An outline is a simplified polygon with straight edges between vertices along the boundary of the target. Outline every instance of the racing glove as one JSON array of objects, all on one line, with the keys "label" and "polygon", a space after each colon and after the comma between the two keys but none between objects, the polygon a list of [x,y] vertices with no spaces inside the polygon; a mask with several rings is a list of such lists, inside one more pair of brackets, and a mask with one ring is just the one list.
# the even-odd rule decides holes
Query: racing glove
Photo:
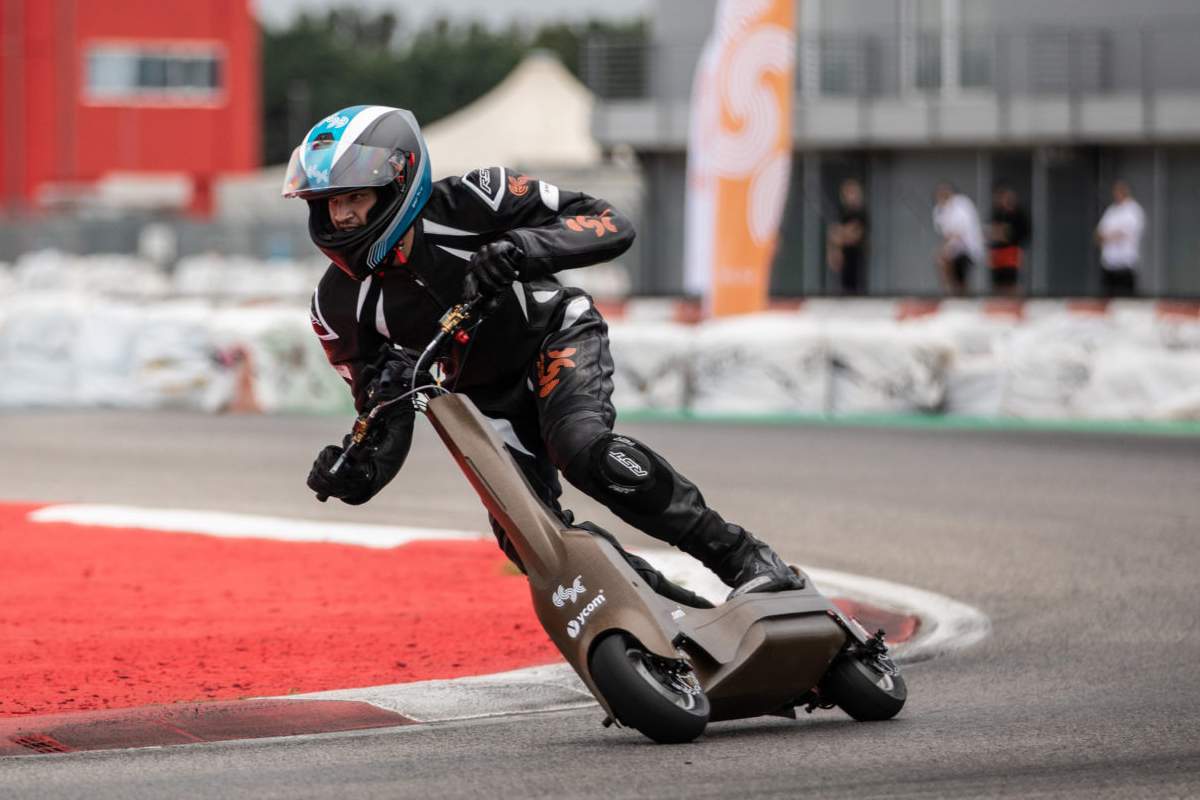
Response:
[{"label": "racing glove", "polygon": [[464,282],[464,297],[469,300],[479,297],[493,297],[518,280],[527,280],[535,276],[527,274],[525,254],[521,248],[507,239],[500,239],[482,247],[474,253],[467,267],[467,272]]},{"label": "racing glove", "polygon": [[331,470],[350,442],[350,435],[345,436],[341,447],[333,445],[324,447],[314,462],[307,479],[307,486],[320,496],[336,497],[349,505],[359,505],[368,501],[386,486],[399,471],[407,457],[412,441],[415,413],[411,408],[407,408],[376,420],[366,439],[346,460],[335,474]]}]

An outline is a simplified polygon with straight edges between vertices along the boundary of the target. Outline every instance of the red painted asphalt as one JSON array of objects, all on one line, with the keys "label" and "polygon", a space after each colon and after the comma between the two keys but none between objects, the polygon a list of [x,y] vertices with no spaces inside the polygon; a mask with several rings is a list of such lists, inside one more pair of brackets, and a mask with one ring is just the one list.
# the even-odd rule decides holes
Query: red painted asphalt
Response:
[{"label": "red painted asphalt", "polygon": [[0,717],[168,703],[269,696],[483,674],[554,662],[560,658],[532,612],[527,583],[509,564],[490,539],[473,542],[420,542],[386,550],[327,543],[298,543],[28,522],[27,515],[35,506],[0,506]]}]

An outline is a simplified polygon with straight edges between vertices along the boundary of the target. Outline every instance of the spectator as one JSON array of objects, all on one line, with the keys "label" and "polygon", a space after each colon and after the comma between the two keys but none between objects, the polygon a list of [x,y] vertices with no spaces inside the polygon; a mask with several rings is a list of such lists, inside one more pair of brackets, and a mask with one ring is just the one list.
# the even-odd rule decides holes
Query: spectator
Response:
[{"label": "spectator", "polygon": [[989,228],[990,269],[993,294],[1015,296],[1021,294],[1021,274],[1024,258],[1023,247],[1029,236],[1030,226],[1028,216],[1020,206],[1015,190],[1001,183],[993,190],[993,203]]},{"label": "spectator", "polygon": [[1127,297],[1136,295],[1136,270],[1140,256],[1140,243],[1145,225],[1145,216],[1142,208],[1133,197],[1129,184],[1123,180],[1117,180],[1112,187],[1113,203],[1105,210],[1094,233],[1101,250],[1101,260],[1102,292],[1104,297]]},{"label": "spectator", "polygon": [[958,192],[950,183],[942,182],[935,188],[934,227],[944,240],[937,252],[937,262],[944,291],[955,296],[963,296],[966,292],[968,275],[973,265],[983,261],[984,242],[980,220],[974,203],[966,196]]},{"label": "spectator", "polygon": [[827,258],[830,269],[839,276],[842,295],[858,295],[866,293],[866,248],[869,225],[864,203],[862,186],[857,179],[851,178],[842,182],[840,190],[838,222],[830,227],[827,248]]}]

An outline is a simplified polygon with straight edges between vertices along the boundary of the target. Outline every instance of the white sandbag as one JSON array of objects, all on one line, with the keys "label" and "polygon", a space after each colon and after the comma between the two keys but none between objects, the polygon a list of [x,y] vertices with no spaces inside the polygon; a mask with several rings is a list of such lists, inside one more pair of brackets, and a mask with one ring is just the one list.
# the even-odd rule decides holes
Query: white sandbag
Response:
[{"label": "white sandbag", "polygon": [[946,377],[946,389],[943,409],[946,414],[980,417],[992,417],[1001,413],[1001,401],[1005,393],[1005,385],[1008,378],[1008,359],[1001,355],[959,356],[953,360]]},{"label": "white sandbag", "polygon": [[1074,406],[1080,416],[1101,419],[1200,419],[1200,409],[1196,408],[1195,400],[1200,383],[1200,353],[1175,353],[1141,347],[1122,346],[1103,350],[1095,355],[1089,382],[1075,397]]},{"label": "white sandbag", "polygon": [[236,375],[219,350],[219,343],[212,331],[213,311],[204,304],[175,302],[154,308],[148,314],[133,351],[134,374],[140,390],[159,408],[180,408],[213,412],[222,410],[230,404],[234,394]]},{"label": "white sandbag", "polygon": [[166,296],[170,285],[165,275],[157,266],[137,257],[116,254],[74,255],[52,250],[42,250],[22,255],[12,270],[16,292],[56,292],[77,293],[92,297],[117,297],[144,300],[154,300]]},{"label": "white sandbag", "polygon": [[229,404],[234,386],[232,371],[222,362],[210,330],[212,310],[203,304],[167,303],[146,308],[108,303],[95,305],[85,316],[79,327],[73,357],[78,380],[75,400],[78,405],[152,409],[169,408],[214,412]]},{"label": "white sandbag", "polygon": [[72,362],[77,381],[74,403],[83,406],[104,406],[134,408],[151,408],[157,404],[137,384],[134,351],[146,325],[147,312],[133,305],[112,303],[95,303],[80,320],[72,354]]},{"label": "white sandbag", "polygon": [[1064,311],[1056,314],[1049,314],[1022,326],[1010,339],[1008,380],[1001,403],[1001,414],[1021,417],[1055,419],[1078,417],[1080,413],[1076,406],[1076,396],[1089,383],[1095,354],[1102,349],[1121,345],[1122,329],[1110,315]]},{"label": "white sandbag", "polygon": [[75,404],[76,375],[73,362],[73,352],[79,325],[90,304],[76,294],[44,293],[35,295],[24,295],[8,303],[0,345],[0,406],[66,407]]},{"label": "white sandbag", "polygon": [[1174,395],[1168,400],[1156,407],[1152,413],[1154,419],[1166,421],[1200,421],[1200,385],[1196,385]]},{"label": "white sandbag", "polygon": [[959,356],[969,357],[992,356],[1001,351],[1007,340],[1020,326],[1020,321],[1014,317],[987,314],[979,308],[944,311],[931,315],[905,320],[902,324],[906,330],[919,331],[950,343]]},{"label": "white sandbag", "polygon": [[1180,315],[1158,315],[1153,322],[1157,340],[1165,349],[1178,351],[1185,350],[1200,351],[1200,318]]},{"label": "white sandbag", "polygon": [[172,289],[179,296],[207,298],[227,302],[267,301],[302,302],[309,299],[327,265],[307,261],[303,262],[282,259],[266,261],[242,256],[222,256],[214,254],[203,254],[184,258],[179,261],[174,271]]},{"label": "white sandbag", "polygon": [[908,411],[935,411],[943,404],[946,388],[946,376],[954,355],[954,346],[948,337],[921,326],[913,327],[903,323],[865,320],[861,321],[830,321],[827,327],[828,345],[832,369],[832,412],[837,414],[903,412]]},{"label": "white sandbag", "polygon": [[308,309],[297,304],[223,309],[214,316],[213,332],[238,371],[236,410],[260,410],[266,413],[295,412],[353,412],[353,402],[348,386],[329,364],[309,321]]},{"label": "white sandbag", "polygon": [[792,313],[781,312],[745,316],[707,322],[697,327],[693,355],[693,392],[690,408],[699,413],[824,413],[827,409],[830,378],[826,337],[821,322]]},{"label": "white sandbag", "polygon": [[685,407],[689,389],[690,363],[696,327],[666,322],[630,322],[616,321],[609,324],[610,344],[615,367],[613,400],[618,411],[656,410],[677,411]]},{"label": "white sandbag", "polygon": [[1074,417],[1074,397],[1090,381],[1091,351],[1077,342],[1044,340],[1034,345],[1021,345],[1014,348],[1010,357],[1006,382],[1000,404],[1000,412],[1004,415],[1020,417],[1054,419]]}]

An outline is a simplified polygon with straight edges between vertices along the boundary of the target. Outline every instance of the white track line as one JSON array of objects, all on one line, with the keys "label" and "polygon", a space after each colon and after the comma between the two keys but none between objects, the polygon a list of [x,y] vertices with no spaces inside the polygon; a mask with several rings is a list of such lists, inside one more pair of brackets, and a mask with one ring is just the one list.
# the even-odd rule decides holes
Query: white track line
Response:
[{"label": "white track line", "polygon": [[568,664],[560,663],[488,675],[299,694],[274,699],[333,700],[366,702],[418,722],[439,722],[554,711],[596,706],[596,701]]},{"label": "white track line", "polygon": [[250,538],[300,542],[329,542],[387,549],[417,541],[442,540],[478,540],[490,537],[476,531],[468,531],[284,518],[205,511],[148,508],[112,505],[80,505],[48,506],[32,512],[28,518],[35,522],[56,522],[92,526],[143,529],[161,532],[177,532],[201,534],[227,538]]}]

